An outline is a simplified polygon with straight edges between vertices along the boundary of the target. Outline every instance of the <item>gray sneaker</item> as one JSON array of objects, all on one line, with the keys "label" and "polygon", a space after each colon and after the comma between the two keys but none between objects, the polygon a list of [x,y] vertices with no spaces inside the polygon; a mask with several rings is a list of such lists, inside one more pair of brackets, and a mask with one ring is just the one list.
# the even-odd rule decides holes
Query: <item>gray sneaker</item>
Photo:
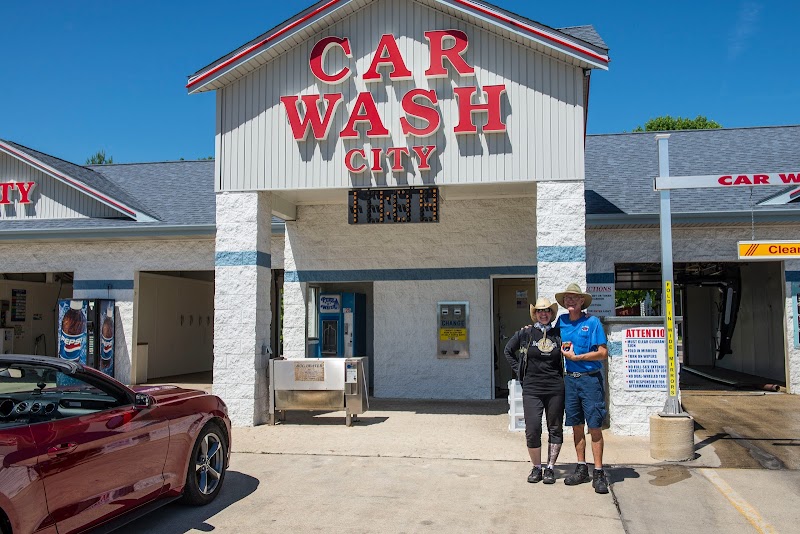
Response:
[{"label": "gray sneaker", "polygon": [[543,483],[546,484],[554,484],[555,482],[555,478],[554,471],[552,468],[546,467],[543,470]]},{"label": "gray sneaker", "polygon": [[527,483],[537,483],[541,481],[543,477],[542,468],[540,467],[533,467],[530,473],[527,478]]}]

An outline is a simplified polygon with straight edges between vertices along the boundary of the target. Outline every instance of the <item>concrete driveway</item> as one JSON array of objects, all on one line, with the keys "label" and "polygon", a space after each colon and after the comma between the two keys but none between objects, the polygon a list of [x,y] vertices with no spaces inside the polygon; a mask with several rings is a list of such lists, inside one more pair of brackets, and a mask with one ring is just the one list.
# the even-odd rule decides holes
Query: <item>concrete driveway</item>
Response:
[{"label": "concrete driveway", "polygon": [[661,532],[673,528],[683,532],[793,532],[800,521],[800,513],[794,503],[800,499],[800,478],[795,470],[723,469],[712,444],[705,444],[697,460],[681,465],[660,465],[649,458],[649,440],[608,435],[606,456],[613,487],[610,495],[596,495],[589,484],[567,488],[561,479],[574,469],[574,450],[567,435],[555,485],[529,484],[524,480],[529,470],[523,435],[508,432],[505,402],[444,402],[372,401],[372,408],[354,427],[346,428],[342,413],[318,414],[290,413],[284,424],[235,430],[233,460],[222,492],[216,501],[203,509],[171,505],[127,526],[122,532],[174,533],[183,532],[459,532]]}]

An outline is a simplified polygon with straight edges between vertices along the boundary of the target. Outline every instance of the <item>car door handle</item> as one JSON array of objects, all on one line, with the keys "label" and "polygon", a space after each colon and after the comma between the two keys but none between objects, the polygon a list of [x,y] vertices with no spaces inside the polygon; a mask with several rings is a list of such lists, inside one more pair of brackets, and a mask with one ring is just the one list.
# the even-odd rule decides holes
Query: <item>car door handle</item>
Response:
[{"label": "car door handle", "polygon": [[55,456],[71,452],[77,448],[78,444],[73,442],[64,443],[48,448],[47,452],[49,456]]}]

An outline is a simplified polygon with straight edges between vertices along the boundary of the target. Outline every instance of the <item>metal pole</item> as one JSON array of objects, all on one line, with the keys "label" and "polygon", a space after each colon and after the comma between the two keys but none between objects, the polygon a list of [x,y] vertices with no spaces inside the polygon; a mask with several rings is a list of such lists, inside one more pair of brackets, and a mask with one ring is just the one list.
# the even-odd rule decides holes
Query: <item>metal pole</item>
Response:
[{"label": "metal pole", "polygon": [[[670,190],[661,190],[660,195],[660,227],[661,249],[662,285],[662,307],[665,320],[666,350],[668,378],[668,396],[663,411],[658,415],[665,416],[689,416],[682,410],[679,400],[678,365],[675,341],[673,259]],[[669,134],[657,134],[656,138],[658,146],[659,177],[669,177],[669,155],[668,144]]]}]

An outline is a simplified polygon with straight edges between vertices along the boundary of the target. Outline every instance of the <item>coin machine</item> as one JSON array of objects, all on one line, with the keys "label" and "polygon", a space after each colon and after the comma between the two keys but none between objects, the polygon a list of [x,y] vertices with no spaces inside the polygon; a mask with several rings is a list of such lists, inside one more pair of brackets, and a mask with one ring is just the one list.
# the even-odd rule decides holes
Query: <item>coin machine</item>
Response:
[{"label": "coin machine", "polygon": [[314,357],[341,357],[348,358],[366,356],[366,295],[359,293],[340,293],[338,294],[321,294],[319,300],[319,342],[316,346]]}]

